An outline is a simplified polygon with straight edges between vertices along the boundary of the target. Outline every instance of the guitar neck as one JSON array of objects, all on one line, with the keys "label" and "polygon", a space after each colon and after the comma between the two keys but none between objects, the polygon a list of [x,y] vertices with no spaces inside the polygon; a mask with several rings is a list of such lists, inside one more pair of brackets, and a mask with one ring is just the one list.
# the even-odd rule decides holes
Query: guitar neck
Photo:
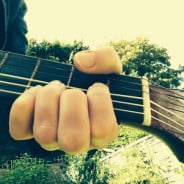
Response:
[{"label": "guitar neck", "polygon": [[159,136],[167,142],[181,161],[184,161],[184,153],[181,153],[184,149],[184,98],[182,95],[170,90],[148,85],[148,81],[144,78],[139,78],[120,75],[94,75],[81,73],[74,66],[37,58],[0,51],[0,96],[4,98],[11,103],[18,96],[26,89],[36,85],[44,85],[53,80],[59,80],[66,84],[68,88],[76,87],[86,91],[94,82],[101,82],[107,85],[110,90],[114,108],[118,122],[123,123],[144,129]]}]

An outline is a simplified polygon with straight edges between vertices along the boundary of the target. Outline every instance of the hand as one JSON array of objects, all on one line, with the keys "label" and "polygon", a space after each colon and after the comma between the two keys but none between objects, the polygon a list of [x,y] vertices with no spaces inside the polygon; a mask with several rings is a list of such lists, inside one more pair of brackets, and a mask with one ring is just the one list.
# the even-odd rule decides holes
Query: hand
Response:
[{"label": "hand", "polygon": [[[117,137],[119,130],[115,115],[114,113],[109,91],[106,85],[99,83],[92,85],[88,90],[86,94],[82,91],[78,89],[66,89],[65,85],[58,81],[53,81],[45,86],[35,86],[24,92],[21,96],[16,99],[11,108],[9,121],[10,127],[10,133],[13,138],[17,140],[24,140],[34,138],[45,150],[55,150],[59,149],[71,154],[76,154],[96,148],[99,149],[104,148],[106,145]],[[111,73],[121,74],[121,63],[116,52],[113,48],[106,47],[106,48],[78,52],[74,58],[75,66],[81,71],[87,73],[100,73],[104,74]]]}]

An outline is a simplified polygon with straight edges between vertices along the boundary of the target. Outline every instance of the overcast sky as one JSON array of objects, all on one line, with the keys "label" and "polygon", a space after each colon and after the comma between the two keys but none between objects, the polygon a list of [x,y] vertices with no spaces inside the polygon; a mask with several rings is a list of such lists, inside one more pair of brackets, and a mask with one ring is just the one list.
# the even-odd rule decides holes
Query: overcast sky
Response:
[{"label": "overcast sky", "polygon": [[26,19],[29,30],[28,37],[37,39],[39,41],[45,39],[49,41],[58,40],[62,42],[72,42],[75,40],[83,40],[84,42],[92,47],[113,40],[118,40],[122,39],[131,40],[141,36],[143,37],[147,37],[150,41],[168,49],[173,66],[184,65],[184,0],[26,0],[28,8],[28,11],[26,15]]}]

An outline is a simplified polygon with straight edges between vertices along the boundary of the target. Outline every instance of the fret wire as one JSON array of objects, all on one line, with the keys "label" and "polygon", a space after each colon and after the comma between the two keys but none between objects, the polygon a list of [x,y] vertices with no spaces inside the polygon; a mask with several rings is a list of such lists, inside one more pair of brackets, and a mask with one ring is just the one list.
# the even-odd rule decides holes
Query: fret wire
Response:
[{"label": "fret wire", "polygon": [[[184,132],[184,131],[181,130],[163,121],[153,116],[152,117],[152,118],[163,123],[164,124],[169,126],[175,129],[183,134]],[[115,108],[114,109],[115,111],[126,112],[137,114],[145,115],[143,113],[139,112],[126,110]],[[5,90],[0,89],[0,92],[10,93],[13,94],[20,95],[23,93],[11,91]]]},{"label": "fret wire", "polygon": [[39,58],[36,63],[35,67],[29,80],[26,88],[28,88],[31,84],[32,80],[33,80],[36,73],[38,69],[41,62],[41,61]]},{"label": "fret wire", "polygon": [[[139,91],[141,92],[142,90],[135,89],[122,87],[120,86],[119,87],[118,85],[119,89],[124,89],[127,90],[125,89],[136,91],[140,92]],[[57,78],[57,76],[60,77],[66,77],[67,79],[66,75],[61,75],[63,74],[60,75],[54,74]],[[41,72],[37,72],[37,74],[48,74],[50,73]],[[111,79],[111,81],[121,81],[119,80]],[[129,84],[132,82],[122,81],[128,84]],[[116,87],[118,86],[112,85],[110,86],[112,87]],[[87,81],[88,83],[88,80],[83,79],[83,81]],[[82,80],[79,79],[74,79],[80,81]],[[138,85],[138,83],[131,83],[134,84]],[[70,77],[69,79],[71,80]],[[24,71],[26,71],[25,69]],[[8,75],[10,75],[9,73]]]},{"label": "fret wire", "polygon": [[[113,108],[114,110],[123,112],[127,112],[137,114],[141,114],[142,115],[145,113],[130,110],[121,109],[117,108]],[[11,93],[9,94],[20,95],[24,93],[22,92],[23,93],[19,92],[15,92],[13,91],[0,89],[0,92]],[[140,104],[135,104],[131,103],[121,102],[119,100],[119,102],[112,100],[112,102],[119,103],[120,103],[136,106],[140,106]],[[76,88],[74,87],[69,86],[68,88],[73,89],[71,88]]]},{"label": "fret wire", "polygon": [[[125,110],[117,108],[114,108],[114,110],[125,112],[128,112],[138,114],[142,114],[142,115],[145,113],[135,111]],[[20,95],[23,93],[19,92],[15,92],[13,91],[0,89],[0,92],[3,92],[13,94]],[[164,124],[167,124],[165,125],[171,126],[169,124],[164,122]],[[71,86],[69,87],[70,89],[74,88],[76,88]],[[162,122],[164,121],[160,120],[157,118],[157,119]],[[83,90],[88,91],[85,89],[80,89]],[[116,102],[118,101],[113,101],[112,99],[112,102]],[[176,116],[178,115],[176,114],[172,114]],[[26,85],[22,85],[20,86],[24,86]],[[137,104],[138,106],[141,104]],[[18,83],[17,85],[19,85]],[[177,124],[179,124],[178,122]],[[182,124],[181,126],[183,126]]]},{"label": "fret wire", "polygon": [[[11,77],[24,80],[29,80],[29,78],[22,77],[16,76],[14,76],[7,74],[0,73],[0,75],[8,77]],[[157,106],[158,106],[168,112],[176,116],[181,119],[182,118],[176,115],[178,114],[172,113],[172,112],[167,110],[167,109],[152,101],[150,102],[154,104]],[[114,96],[118,96],[119,98],[119,96],[124,97],[128,97],[128,98],[133,96],[123,95],[111,93],[113,97]],[[48,82],[37,80],[36,81],[35,79],[31,81],[38,82],[44,84],[48,84]],[[135,98],[142,99],[142,97],[132,97]],[[84,90],[83,88],[82,90]]]},{"label": "fret wire", "polygon": [[162,109],[171,114],[181,119],[182,120],[184,120],[184,119],[175,113],[174,113],[170,111],[164,107],[155,102],[151,100],[150,99],[150,103],[151,103]]},{"label": "fret wire", "polygon": [[[63,71],[68,71],[70,70],[64,69],[62,69],[58,67],[46,66],[41,66],[44,68],[48,68],[57,69]],[[140,83],[136,83],[123,80],[123,83],[124,82],[130,84],[143,85]],[[183,100],[184,96],[178,94],[173,91],[172,92],[176,95],[177,95],[178,98],[182,98]],[[66,64],[64,63],[57,62],[55,63],[62,64],[69,66],[75,66],[73,65]],[[112,81],[116,81],[121,82],[122,80],[119,80],[111,78],[110,80]],[[52,62],[54,65],[55,62],[48,60],[45,61]],[[151,89],[158,93],[161,93],[157,91],[157,90]],[[50,73],[43,72],[41,73],[48,74]],[[168,90],[167,88],[162,87],[163,89],[167,89]],[[41,61],[44,62],[43,58]],[[129,77],[131,76],[127,76],[125,77]],[[140,91],[142,90],[138,90],[136,91]],[[39,73],[41,72],[36,72]],[[170,94],[165,94],[168,95]],[[172,96],[175,97],[177,96]],[[64,76],[63,74],[62,76]],[[161,87],[160,85],[159,87]]]},{"label": "fret wire", "polygon": [[[45,61],[52,63],[50,62],[54,63],[61,64],[69,66],[72,66],[68,64],[55,61],[52,61],[48,59],[41,59],[42,62],[46,62]],[[13,57],[15,55],[22,56],[22,58],[26,57],[27,58],[34,59],[38,59],[38,57],[28,56],[24,56],[17,54],[13,54],[11,53]],[[178,94],[174,92],[173,91],[174,94],[181,97],[182,98],[184,98],[184,96]],[[0,51],[3,53],[5,53],[5,55],[9,52]],[[111,79],[112,80],[120,81],[121,80]],[[31,64],[31,62],[28,63],[26,62],[23,63]],[[138,83],[137,83],[135,84],[142,85]],[[20,61],[18,60],[17,59],[16,57],[16,60],[17,61]],[[168,89],[163,87],[162,87],[164,89]],[[57,67],[53,67],[51,68],[55,68]],[[138,77],[134,77],[132,78],[136,78]],[[156,87],[158,86],[156,85],[155,85]],[[156,91],[157,93],[159,92],[157,91]],[[126,76],[129,77],[131,76]],[[159,88],[161,87],[160,85]]]},{"label": "fret wire", "polygon": [[[23,87],[25,88],[27,85],[14,83],[13,82],[9,82],[0,80],[0,83],[3,83],[4,84],[16,86]],[[134,106],[138,106],[143,107],[143,105],[139,104],[132,103],[119,101],[117,100],[112,100],[112,102],[123,104],[131,105]],[[72,89],[77,87],[70,86],[67,86],[67,88]],[[79,88],[77,88],[83,91],[87,91],[87,89]],[[29,86],[28,88],[35,87],[33,86]]]},{"label": "fret wire", "polygon": [[166,118],[171,121],[182,127],[184,127],[184,125],[183,125],[172,119],[162,113],[161,113],[156,110],[151,108],[151,110]]},{"label": "fret wire", "polygon": [[6,52],[0,63],[0,68],[2,68],[2,67],[7,60],[7,59],[9,55],[8,51],[7,54]]},{"label": "fret wire", "polygon": [[[132,113],[137,114],[143,115],[145,113],[135,111],[127,110],[116,108],[114,108],[115,111],[128,112]],[[6,90],[4,90],[0,89],[0,92],[11,93],[12,94],[21,95],[22,93],[21,92],[17,92]]]},{"label": "fret wire", "polygon": [[[138,83],[127,82],[129,81],[124,81],[124,82],[138,85],[142,85]],[[113,81],[120,81],[122,80],[110,79]],[[157,90],[151,89],[158,93],[161,93],[157,91],[155,91]],[[37,82],[43,83],[39,80],[37,80]],[[140,90],[135,90],[134,88],[134,91],[142,91]],[[119,87],[124,89],[126,89],[123,87]],[[127,89],[131,90],[132,89],[128,88]],[[46,84],[44,81],[43,84]],[[110,86],[113,87],[114,87],[114,85]],[[42,72],[46,74],[48,73]],[[182,98],[182,96],[179,97]],[[36,72],[39,73],[41,72]],[[35,81],[36,83],[36,80],[34,80]],[[62,76],[64,76],[63,74]],[[177,93],[176,95],[178,95]],[[71,66],[72,66],[72,65],[71,64]],[[63,69],[63,71],[64,71],[64,70]]]},{"label": "fret wire", "polygon": [[74,70],[74,66],[72,66],[70,74],[68,79],[67,86],[67,88],[70,84]]},{"label": "fret wire", "polygon": [[[62,62],[54,61],[42,58],[35,57],[29,56],[25,55],[27,56],[22,56],[23,58],[22,60],[20,58],[20,60],[14,59],[15,62],[19,62],[21,60],[21,62],[22,63],[29,64],[29,65],[33,63],[29,62],[25,62],[25,60],[23,60],[25,58],[30,58],[34,60],[36,59],[40,59],[41,61],[41,62],[45,63],[43,62],[48,62],[54,64],[56,63],[61,65],[70,66],[74,66],[74,67],[76,66],[72,64],[68,64],[64,62]],[[62,69],[61,67],[47,66],[41,66],[45,68],[46,68],[50,69],[48,68],[62,70],[66,71],[70,71],[70,69]],[[139,79],[141,77],[134,77],[126,75],[122,75],[128,78],[134,79],[133,78]],[[14,66],[16,67],[16,64],[15,63],[11,63],[7,65]],[[140,83],[135,83],[136,84],[141,85]],[[134,84],[134,83],[135,82],[129,82],[133,84]],[[14,54],[17,55],[19,54]]]},{"label": "fret wire", "polygon": [[[5,76],[6,77],[18,79],[22,80],[26,80],[26,81],[31,79],[24,77],[16,76],[8,74],[0,73],[0,76]],[[141,97],[127,95],[125,95],[119,94],[111,93],[113,96],[124,97],[138,99],[144,99]],[[34,79],[31,80],[32,82],[36,82],[44,84],[48,84],[48,82]],[[81,89],[83,90],[82,87]]]},{"label": "fret wire", "polygon": [[[165,108],[161,106],[158,104],[157,105],[158,107],[159,105],[161,109],[162,108],[166,111],[182,119],[183,120],[181,117],[174,113],[173,113]],[[33,80],[40,83],[47,84],[48,82],[37,80]],[[183,96],[176,93],[172,91],[176,96],[177,94],[177,97],[184,98]],[[116,81],[122,81],[120,80],[114,79],[110,79]],[[131,82],[124,81],[124,82],[131,83]],[[160,93],[158,91],[154,90],[155,91],[158,93]],[[140,85],[142,84],[134,83]],[[2,91],[1,89],[0,91]],[[167,95],[169,95],[168,93]],[[154,104],[156,105],[156,103]],[[48,59],[48,61],[49,61],[49,60]],[[51,61],[50,60],[50,62],[51,62]],[[54,67],[53,66],[53,68],[54,68]],[[65,68],[65,70],[66,70],[66,69]],[[166,89],[167,89],[167,88],[166,87]],[[16,92],[15,91],[15,93],[16,93]],[[21,93],[20,92],[20,94],[21,94]],[[175,96],[174,95],[174,97],[175,97]]]},{"label": "fret wire", "polygon": [[[141,86],[142,84],[141,83],[137,83],[124,80],[125,79],[121,80],[121,76],[119,79],[115,79],[111,78],[110,80],[112,81],[123,82],[130,84],[133,84]],[[49,68],[47,69],[52,68],[57,69],[63,71],[71,71],[68,69],[64,69],[51,67],[49,66],[50,67],[45,66],[40,66],[44,68]],[[18,67],[14,64],[12,63],[5,66],[13,66],[18,69],[21,67]],[[50,74],[50,73],[42,71],[43,72],[38,71],[37,73]],[[25,68],[21,68],[21,70],[25,71],[29,71],[31,70],[26,70]],[[62,71],[61,74],[57,76],[65,76],[63,75],[62,75]],[[67,65],[70,66],[74,66],[75,69],[75,66],[73,65]],[[127,77],[132,78],[129,76],[125,76]],[[56,74],[55,74],[56,76],[58,75]],[[60,64],[62,64],[61,62]],[[101,75],[103,75],[102,73]],[[124,76],[126,75],[122,75]]]},{"label": "fret wire", "polygon": [[[180,132],[181,132],[182,135],[184,132],[184,131],[183,131],[180,129],[176,127],[165,122],[153,116],[152,117],[152,118],[163,123],[164,124],[171,127],[176,130]],[[179,132],[174,132],[177,133]]]}]

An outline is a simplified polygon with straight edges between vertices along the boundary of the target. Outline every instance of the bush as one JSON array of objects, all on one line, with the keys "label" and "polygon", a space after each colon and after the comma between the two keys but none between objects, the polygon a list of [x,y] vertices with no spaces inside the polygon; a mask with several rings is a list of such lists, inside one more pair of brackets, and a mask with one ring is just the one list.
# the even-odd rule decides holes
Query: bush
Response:
[{"label": "bush", "polygon": [[166,178],[164,178],[163,173],[164,175],[162,168],[161,170],[161,166],[153,164],[152,162],[152,158],[139,150],[140,149],[134,148],[132,148],[122,154],[122,160],[124,157],[125,161],[124,164],[120,165],[112,164],[110,164],[111,171],[113,171],[114,175],[112,179],[109,184],[158,184],[164,184],[168,183]]},{"label": "bush", "polygon": [[28,156],[25,155],[19,159],[14,160],[8,172],[7,177],[4,178],[0,183],[5,184],[33,184],[31,183],[38,184],[48,184],[49,178],[49,173],[50,171],[48,167],[46,167],[44,163],[42,163],[38,164],[36,159],[33,159]]},{"label": "bush", "polygon": [[118,138],[114,140],[111,144],[108,145],[108,148],[115,149],[119,148],[126,145],[130,144],[135,141],[147,135],[148,135],[148,133],[142,130],[132,127],[128,126],[120,125],[120,132]]},{"label": "bush", "polygon": [[90,158],[83,154],[84,155],[76,156],[70,156],[66,155],[66,158],[65,156],[66,162],[64,166],[62,163],[61,167],[62,179],[62,183],[67,184],[94,184],[107,184],[111,176],[111,175],[108,168],[105,164],[100,162],[99,160],[102,154],[99,150],[94,156]]}]

